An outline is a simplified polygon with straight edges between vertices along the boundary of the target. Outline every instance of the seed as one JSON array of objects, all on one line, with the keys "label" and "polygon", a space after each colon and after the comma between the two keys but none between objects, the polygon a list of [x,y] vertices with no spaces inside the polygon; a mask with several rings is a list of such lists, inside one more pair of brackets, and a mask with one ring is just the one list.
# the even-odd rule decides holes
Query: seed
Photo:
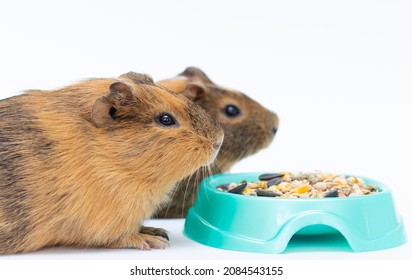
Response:
[{"label": "seed", "polygon": [[292,189],[300,187],[302,184],[303,186],[303,181],[299,180],[296,180],[292,181],[292,182],[290,186]]},{"label": "seed", "polygon": [[334,177],[333,182],[337,183],[341,185],[345,185],[347,184],[347,180],[343,177],[339,176],[335,178]]},{"label": "seed", "polygon": [[347,195],[343,192],[339,192],[338,197],[347,197]]},{"label": "seed", "polygon": [[314,173],[302,173],[294,174],[290,172],[273,173],[269,174],[263,174],[258,177],[266,180],[249,182],[245,181],[238,183],[222,184],[216,188],[221,191],[252,196],[262,196],[287,198],[304,198],[343,197],[369,195],[380,190],[375,186],[367,184],[361,178],[353,176],[347,176],[335,174],[323,174],[318,171]]},{"label": "seed", "polygon": [[358,177],[356,177],[357,180],[359,185],[361,186],[365,186],[365,183],[363,179]]},{"label": "seed", "polygon": [[279,184],[276,187],[276,189],[283,192],[283,193],[288,192],[291,188],[291,184],[287,182],[283,182]]},{"label": "seed", "polygon": [[366,189],[362,189],[363,194],[365,194],[365,195],[370,193],[370,191]]},{"label": "seed", "polygon": [[231,184],[223,184],[221,185],[220,185],[216,188],[226,191],[229,189],[229,185]]},{"label": "seed", "polygon": [[368,185],[367,187],[371,192],[375,192],[378,191],[377,187],[372,185]]},{"label": "seed", "polygon": [[242,194],[242,193],[246,187],[247,186],[247,182],[245,182],[228,191],[228,193],[238,194]]},{"label": "seed", "polygon": [[302,194],[308,192],[308,191],[310,188],[310,186],[308,185],[302,185],[302,186],[292,189],[292,192],[299,193],[297,194]]},{"label": "seed", "polygon": [[247,187],[251,189],[257,189],[261,187],[262,186],[258,183],[253,182],[249,182]]},{"label": "seed", "polygon": [[312,189],[310,193],[310,198],[316,198],[319,192],[317,191],[319,190],[313,189]]},{"label": "seed", "polygon": [[291,181],[291,178],[293,174],[290,172],[279,172],[283,175],[282,177],[284,181]]},{"label": "seed", "polygon": [[276,197],[281,195],[279,195],[279,194],[272,191],[268,190],[257,189],[256,192],[257,196]]},{"label": "seed", "polygon": [[246,187],[243,191],[242,194],[246,195],[250,195],[252,190]]},{"label": "seed", "polygon": [[267,186],[269,187],[275,185],[277,185],[282,182],[282,178],[281,177],[277,177],[272,179],[268,181],[267,182]]},{"label": "seed", "polygon": [[267,185],[265,181],[260,181],[259,185],[261,185],[259,187],[263,189],[267,189]]},{"label": "seed", "polygon": [[352,176],[351,176],[347,178],[347,181],[350,186],[359,182],[356,177]]},{"label": "seed", "polygon": [[323,191],[327,189],[327,183],[321,182],[319,182],[313,185],[313,187],[317,189],[318,190],[319,190]]},{"label": "seed", "polygon": [[259,176],[259,180],[264,181],[268,181],[272,179],[284,176],[284,174],[278,173],[264,173],[266,174],[262,174]]},{"label": "seed", "polygon": [[337,190],[332,190],[328,192],[326,192],[324,197],[326,198],[329,197],[338,197],[339,193]]},{"label": "seed", "polygon": [[281,195],[284,193],[277,188],[279,186],[272,186],[268,188],[268,190],[276,193],[280,195]]},{"label": "seed", "polygon": [[316,196],[316,198],[324,198],[324,193],[322,192],[318,192]]},{"label": "seed", "polygon": [[354,193],[358,195],[363,195],[363,193],[359,185],[358,184],[354,184],[353,188],[352,189],[352,193]]},{"label": "seed", "polygon": [[316,176],[310,176],[308,179],[310,184],[313,185],[317,183],[322,181],[322,179]]}]

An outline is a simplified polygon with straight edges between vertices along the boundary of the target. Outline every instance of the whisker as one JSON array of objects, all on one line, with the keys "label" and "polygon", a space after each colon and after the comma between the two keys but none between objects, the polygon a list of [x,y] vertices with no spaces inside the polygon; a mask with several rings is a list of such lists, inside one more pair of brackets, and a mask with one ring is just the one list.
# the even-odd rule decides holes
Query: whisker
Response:
[{"label": "whisker", "polygon": [[181,217],[184,217],[185,215],[186,198],[188,189],[190,184],[191,184],[192,179],[195,175],[195,179],[197,175],[196,175],[199,169],[197,170],[189,176],[190,177],[185,178],[186,182],[186,184],[184,188],[184,193],[183,200],[181,206]]},{"label": "whisker", "polygon": [[[199,190],[199,186],[201,179],[202,181],[202,176],[200,174],[201,171],[199,172],[198,171],[197,175],[195,179],[195,183],[193,184],[195,184],[192,189],[192,198],[191,203],[194,203],[194,199],[192,199],[196,197]],[[201,170],[203,169],[203,167],[200,169]]]}]

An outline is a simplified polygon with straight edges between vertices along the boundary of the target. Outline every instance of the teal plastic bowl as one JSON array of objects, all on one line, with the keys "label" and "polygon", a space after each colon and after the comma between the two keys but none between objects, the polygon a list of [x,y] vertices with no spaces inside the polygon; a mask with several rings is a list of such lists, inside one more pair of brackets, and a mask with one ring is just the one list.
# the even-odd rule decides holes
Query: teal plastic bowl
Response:
[{"label": "teal plastic bowl", "polygon": [[252,252],[267,253],[283,253],[293,235],[315,235],[328,234],[340,232],[354,252],[378,250],[390,248],[402,245],[407,241],[402,220],[396,210],[390,189],[378,181],[360,176],[367,184],[378,186],[379,192],[370,195],[341,198],[285,198],[259,197],[240,195],[222,192],[216,189],[218,185],[234,182],[239,183],[244,180],[251,181],[257,180],[260,173],[220,174],[205,178],[201,184],[196,202],[189,210],[185,223],[184,232],[187,237],[202,244],[223,249]]}]

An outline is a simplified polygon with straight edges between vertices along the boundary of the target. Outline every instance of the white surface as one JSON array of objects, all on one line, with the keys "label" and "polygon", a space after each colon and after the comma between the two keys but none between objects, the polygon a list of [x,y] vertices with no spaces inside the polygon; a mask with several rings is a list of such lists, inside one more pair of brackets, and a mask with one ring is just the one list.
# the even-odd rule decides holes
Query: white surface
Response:
[{"label": "white surface", "polygon": [[[241,259],[246,260],[267,260],[271,259],[278,260],[329,260],[333,259],[342,260],[362,260],[366,259],[371,260],[377,260],[388,259],[395,260],[412,259],[412,247],[410,242],[402,246],[390,249],[378,251],[357,253],[352,252],[344,239],[340,240],[336,243],[332,240],[325,244],[322,240],[313,238],[313,244],[308,246],[307,243],[303,244],[297,240],[292,240],[289,246],[285,252],[281,254],[266,254],[242,252],[233,251],[218,249],[202,245],[189,239],[183,235],[184,219],[175,219],[171,220],[150,220],[146,224],[152,226],[165,228],[169,231],[170,247],[164,250],[139,251],[131,249],[89,249],[67,248],[49,248],[36,252],[26,254],[5,256],[0,256],[0,260],[4,259],[13,260],[30,260],[34,259],[47,260],[85,260],[89,259],[96,260],[105,260],[109,259],[116,260],[194,260],[202,259],[207,260]],[[341,248],[338,244],[345,244]]]},{"label": "white surface", "polygon": [[[281,1],[136,1],[9,1],[0,3],[0,65],[1,99],[16,94],[26,89],[52,89],[89,77],[106,77],[117,76],[130,70],[149,73],[157,80],[173,76],[191,64],[200,67],[218,84],[241,90],[280,115],[280,127],[276,139],[269,148],[241,162],[231,172],[278,170],[324,170],[358,174],[384,181],[392,189],[397,207],[403,217],[410,240],[412,219],[411,186],[412,131],[411,127],[412,63],[412,3],[407,1]],[[304,248],[281,255],[259,255],[219,250],[199,245],[182,236],[183,220],[159,221],[148,222],[170,230],[171,248],[146,252],[127,250],[91,250],[56,248],[23,255],[3,256],[0,259],[154,259],[278,258],[373,259],[412,258],[411,242],[401,247],[389,250],[356,254],[316,248]]]}]

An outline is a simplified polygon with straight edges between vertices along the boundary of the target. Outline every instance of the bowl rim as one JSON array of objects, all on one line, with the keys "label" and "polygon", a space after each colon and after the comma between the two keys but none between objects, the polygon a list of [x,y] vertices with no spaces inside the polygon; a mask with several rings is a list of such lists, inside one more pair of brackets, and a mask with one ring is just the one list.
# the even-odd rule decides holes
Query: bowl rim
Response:
[{"label": "bowl rim", "polygon": [[211,184],[214,180],[221,179],[225,177],[229,178],[234,177],[242,176],[249,177],[257,177],[262,174],[267,173],[279,173],[273,171],[271,172],[257,172],[235,173],[225,173],[212,175],[205,178],[201,183],[201,188],[204,188],[208,192],[212,192],[221,195],[225,195],[239,199],[256,200],[285,201],[289,202],[304,201],[324,201],[325,199],[328,201],[357,200],[364,200],[373,197],[390,194],[391,192],[390,188],[384,183],[375,179],[369,177],[361,176],[353,174],[349,175],[346,175],[346,173],[328,172],[321,172],[324,173],[328,173],[339,174],[347,176],[351,176],[362,178],[364,181],[374,185],[378,188],[379,191],[370,195],[363,195],[347,197],[340,197],[318,198],[284,198],[256,196],[241,195],[220,191],[216,188],[221,184]]}]

